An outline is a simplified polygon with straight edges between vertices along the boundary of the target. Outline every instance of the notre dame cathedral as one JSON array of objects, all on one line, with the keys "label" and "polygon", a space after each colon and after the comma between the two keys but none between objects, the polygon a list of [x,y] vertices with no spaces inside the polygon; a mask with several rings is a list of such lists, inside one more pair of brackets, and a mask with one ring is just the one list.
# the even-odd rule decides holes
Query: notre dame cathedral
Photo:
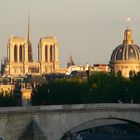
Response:
[{"label": "notre dame cathedral", "polygon": [[7,48],[7,56],[1,68],[1,73],[4,75],[16,76],[30,74],[34,75],[38,75],[46,73],[50,73],[55,72],[60,70],[58,54],[58,50],[59,46],[55,36],[47,37],[40,38],[38,45],[38,60],[37,62],[33,61],[32,52],[31,34],[30,29],[30,17],[28,20],[28,34],[27,39],[22,37],[19,37],[11,35],[8,41]]}]

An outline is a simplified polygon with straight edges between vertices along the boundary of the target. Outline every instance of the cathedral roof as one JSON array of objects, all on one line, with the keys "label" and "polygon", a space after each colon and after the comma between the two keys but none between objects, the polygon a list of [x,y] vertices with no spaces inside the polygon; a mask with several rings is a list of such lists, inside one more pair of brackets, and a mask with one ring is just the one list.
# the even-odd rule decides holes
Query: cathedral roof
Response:
[{"label": "cathedral roof", "polygon": [[45,37],[42,37],[40,40],[40,42],[44,43],[49,42],[53,42],[57,43],[56,37],[54,36],[49,36]]},{"label": "cathedral roof", "polygon": [[23,37],[15,36],[11,35],[9,41],[9,42],[13,43],[11,42],[16,43],[21,43],[22,42],[23,43],[28,42],[26,41],[28,40]]}]

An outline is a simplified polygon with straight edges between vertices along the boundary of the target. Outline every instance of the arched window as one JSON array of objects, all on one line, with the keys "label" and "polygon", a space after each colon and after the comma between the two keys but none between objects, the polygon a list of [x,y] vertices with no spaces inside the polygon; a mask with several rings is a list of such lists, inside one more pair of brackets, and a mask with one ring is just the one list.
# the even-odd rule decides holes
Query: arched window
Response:
[{"label": "arched window", "polygon": [[51,44],[50,49],[50,62],[54,61],[53,60],[53,48]]},{"label": "arched window", "polygon": [[23,55],[22,50],[22,45],[20,45],[19,50],[19,59],[21,63],[23,59],[22,60],[23,56],[22,53]]},{"label": "arched window", "polygon": [[14,61],[17,62],[17,45],[15,45],[14,48]]},{"label": "arched window", "polygon": [[46,44],[45,49],[45,61],[48,62],[48,46]]},{"label": "arched window", "polygon": [[122,76],[122,71],[120,70],[117,72],[117,76]]},{"label": "arched window", "polygon": [[135,71],[133,70],[132,69],[129,73],[129,76],[130,78],[134,76],[135,75]]}]

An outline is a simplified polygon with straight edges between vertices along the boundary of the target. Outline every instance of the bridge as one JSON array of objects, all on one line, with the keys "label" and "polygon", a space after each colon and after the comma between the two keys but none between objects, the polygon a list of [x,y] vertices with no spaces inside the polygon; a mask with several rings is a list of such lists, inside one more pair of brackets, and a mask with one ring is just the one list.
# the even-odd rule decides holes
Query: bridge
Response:
[{"label": "bridge", "polygon": [[70,135],[76,133],[76,132],[80,132],[85,129],[89,129],[91,127],[95,127],[103,125],[122,123],[122,124],[131,123],[136,124],[136,128],[140,128],[140,105],[136,104],[125,104],[119,103],[121,104],[91,104],[69,105],[48,106],[22,107],[18,107],[0,108],[0,137],[4,140],[66,140],[70,139]]}]

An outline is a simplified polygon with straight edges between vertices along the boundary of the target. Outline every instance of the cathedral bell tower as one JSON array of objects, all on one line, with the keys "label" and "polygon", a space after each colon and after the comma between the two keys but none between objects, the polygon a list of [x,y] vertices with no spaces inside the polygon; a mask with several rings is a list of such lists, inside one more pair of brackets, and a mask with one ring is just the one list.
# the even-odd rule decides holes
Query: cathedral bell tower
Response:
[{"label": "cathedral bell tower", "polygon": [[57,69],[59,68],[58,50],[59,45],[57,39],[56,40],[55,36],[52,36],[48,37],[42,37],[39,42],[38,47],[38,58],[39,56],[38,61],[40,62],[41,68],[41,74],[45,73],[49,73],[53,72]]}]

